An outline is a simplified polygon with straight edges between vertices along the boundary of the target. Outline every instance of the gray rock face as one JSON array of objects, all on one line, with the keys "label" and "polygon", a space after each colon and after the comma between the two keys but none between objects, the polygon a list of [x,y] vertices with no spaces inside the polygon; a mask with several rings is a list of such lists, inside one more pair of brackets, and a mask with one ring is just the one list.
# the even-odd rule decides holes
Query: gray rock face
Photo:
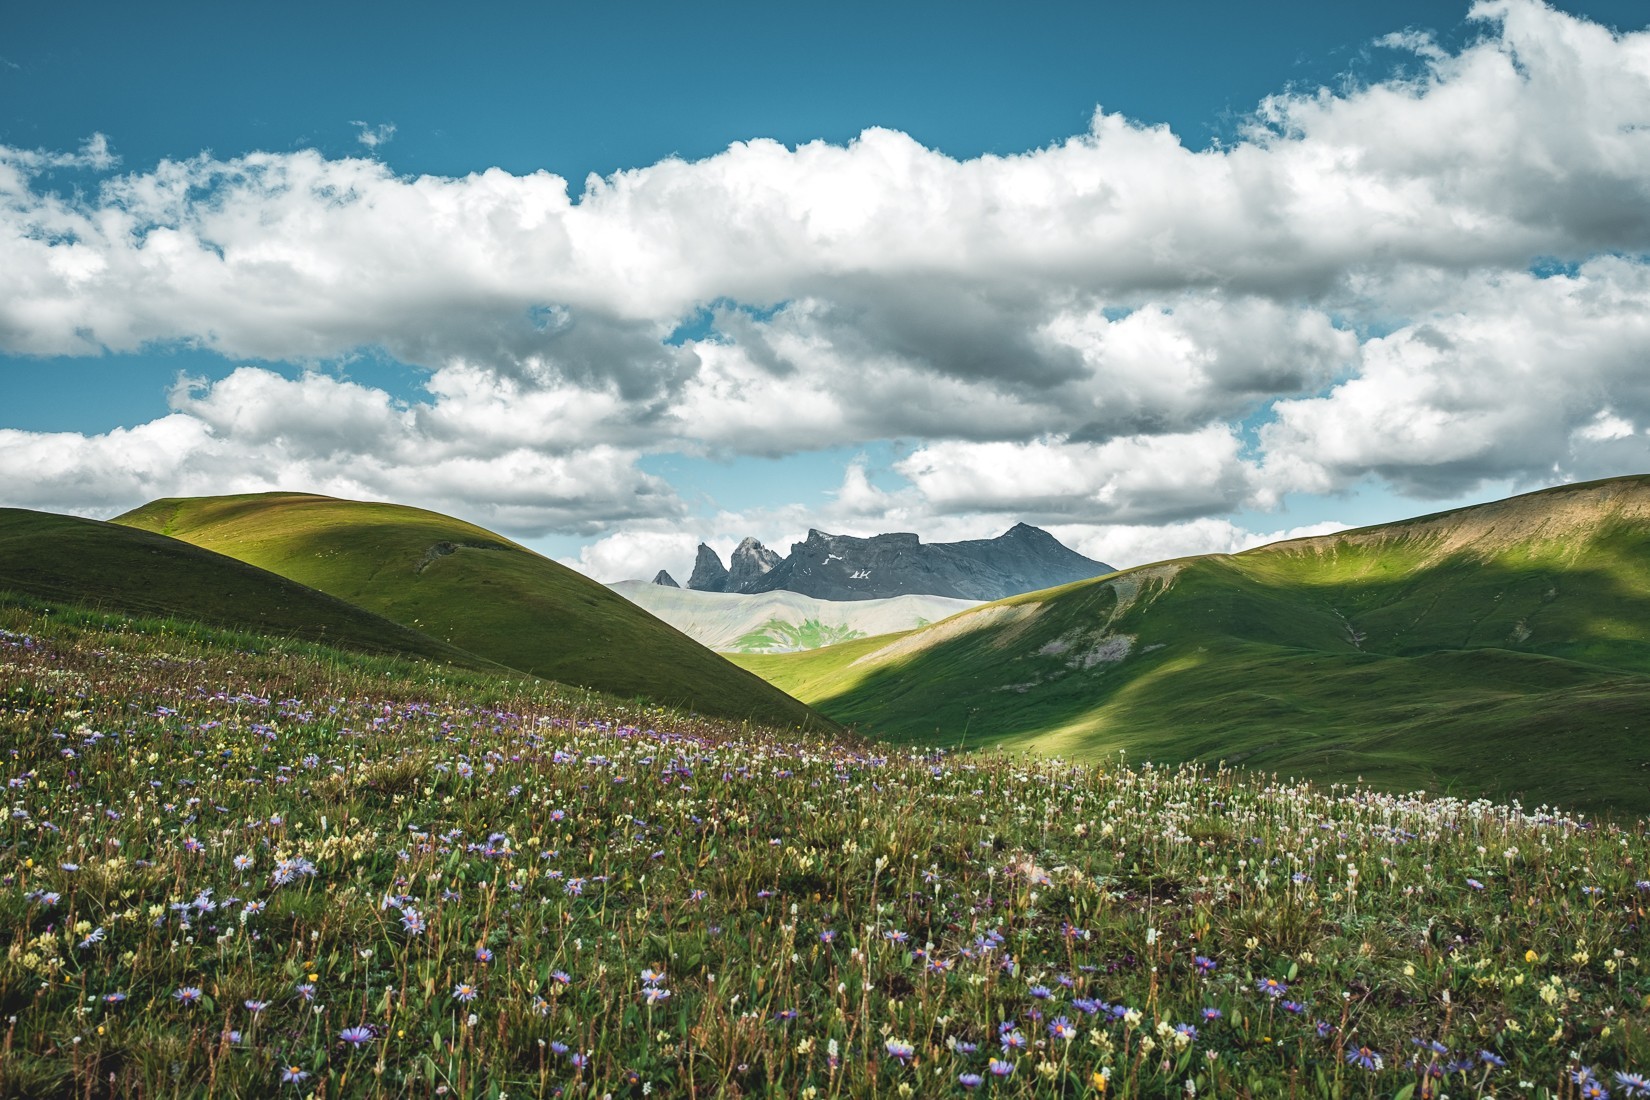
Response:
[{"label": "gray rock face", "polygon": [[962,599],[991,601],[1113,572],[1111,566],[1089,559],[1068,548],[1046,532],[1022,523],[995,539],[924,545],[914,533],[893,533],[864,538],[834,535],[811,529],[806,540],[792,545],[790,555],[740,591],[755,592],[789,590],[826,600],[859,600],[885,598],[906,594],[928,594]]},{"label": "gray rock face", "polygon": [[783,559],[756,539],[747,537],[734,550],[727,575],[725,592],[749,592],[755,590],[755,586],[764,576],[781,563]]},{"label": "gray rock face", "polygon": [[721,592],[727,590],[728,571],[716,553],[707,545],[702,543],[698,545],[696,561],[688,582],[688,588],[692,590],[712,592]]},{"label": "gray rock face", "polygon": [[680,586],[666,570],[660,570],[652,580],[652,584],[673,588],[680,588]]}]

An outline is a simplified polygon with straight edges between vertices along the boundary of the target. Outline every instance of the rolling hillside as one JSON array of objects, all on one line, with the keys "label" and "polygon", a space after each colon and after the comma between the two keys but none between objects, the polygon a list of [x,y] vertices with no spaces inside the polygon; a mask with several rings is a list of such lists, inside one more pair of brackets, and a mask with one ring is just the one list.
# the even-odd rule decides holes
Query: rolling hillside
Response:
[{"label": "rolling hillside", "polygon": [[55,603],[71,603],[124,614],[176,618],[270,635],[295,637],[363,651],[427,658],[472,667],[497,668],[491,662],[281,576],[179,540],[116,524],[24,509],[0,508],[0,590]]},{"label": "rolling hillside", "polygon": [[866,636],[917,628],[977,605],[977,601],[922,595],[905,595],[885,599],[850,601],[823,600],[784,590],[749,594],[695,591],[641,581],[621,581],[608,587],[713,650],[744,653],[783,652],[817,648]]},{"label": "rolling hillside", "polygon": [[1330,781],[1364,778],[1381,786],[1492,794],[1592,808],[1650,811],[1650,477],[1631,477],[1552,489],[1482,506],[1333,535],[1289,541],[1240,554],[1180,559],[991,604],[917,631],[800,654],[740,657],[742,663],[839,720],[903,741],[949,745],[1011,745],[1091,760],[1125,751],[1131,760],[1221,760]]},{"label": "rolling hillside", "polygon": [[565,683],[697,709],[705,713],[784,726],[820,723],[803,705],[694,642],[601,585],[485,529],[440,514],[393,504],[355,502],[308,494],[271,494],[158,500],[117,518],[115,523],[168,535],[266,569],[506,666]]}]

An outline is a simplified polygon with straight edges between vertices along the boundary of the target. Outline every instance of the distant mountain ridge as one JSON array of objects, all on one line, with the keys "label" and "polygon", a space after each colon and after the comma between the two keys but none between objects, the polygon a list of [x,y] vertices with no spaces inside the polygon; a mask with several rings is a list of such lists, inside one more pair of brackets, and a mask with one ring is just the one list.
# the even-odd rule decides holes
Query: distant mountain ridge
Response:
[{"label": "distant mountain ridge", "polygon": [[923,544],[915,533],[888,533],[865,538],[827,533],[814,529],[783,558],[753,538],[745,538],[734,552],[730,568],[724,566],[714,550],[701,542],[688,590],[754,594],[787,590],[830,602],[885,599],[903,595],[929,595],[969,601],[990,601],[1079,581],[1113,572],[1113,567],[1078,554],[1041,529],[1020,523],[995,539]]}]

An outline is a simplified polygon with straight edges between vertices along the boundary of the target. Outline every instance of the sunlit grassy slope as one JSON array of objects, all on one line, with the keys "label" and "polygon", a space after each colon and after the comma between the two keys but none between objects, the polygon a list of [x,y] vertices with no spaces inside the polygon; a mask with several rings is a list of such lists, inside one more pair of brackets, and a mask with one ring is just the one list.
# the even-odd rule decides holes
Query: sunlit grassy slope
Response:
[{"label": "sunlit grassy slope", "polygon": [[428,658],[475,667],[497,667],[487,661],[322,592],[238,560],[172,538],[115,524],[36,511],[0,508],[0,590],[41,600],[81,605],[129,614],[158,615],[263,634],[301,638],[369,652]]},{"label": "sunlit grassy slope", "polygon": [[617,695],[646,697],[663,704],[682,705],[710,714],[787,726],[819,722],[804,705],[694,642],[601,585],[483,528],[444,515],[400,505],[346,501],[311,494],[273,494],[158,500],[117,518],[115,522],[168,535],[267,569],[512,668]]},{"label": "sunlit grassy slope", "polygon": [[954,745],[1011,744],[1084,759],[1126,752],[1131,760],[1225,760],[1325,780],[1365,779],[1390,788],[1423,787],[1643,812],[1650,809],[1650,477],[1632,477],[1565,487],[1400,523],[1281,543],[1241,554],[1180,559],[984,606],[921,630],[798,654],[738,657],[740,663],[843,722],[902,741]]}]

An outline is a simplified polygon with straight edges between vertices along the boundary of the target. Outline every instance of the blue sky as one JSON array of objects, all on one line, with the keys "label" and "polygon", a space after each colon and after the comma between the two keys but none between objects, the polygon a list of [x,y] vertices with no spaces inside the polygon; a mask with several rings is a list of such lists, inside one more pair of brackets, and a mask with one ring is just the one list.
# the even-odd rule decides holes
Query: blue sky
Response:
[{"label": "blue sky", "polygon": [[1027,518],[1117,565],[1417,513],[1568,479],[1650,471],[1645,386],[1650,75],[1642,3],[1440,3],[725,5],[283,5],[0,5],[0,502],[105,516],[157,495],[285,487],[408,500],[485,522],[607,579],[685,569],[700,538],[725,550],[744,533],[782,546],[809,527],[975,538]]}]

